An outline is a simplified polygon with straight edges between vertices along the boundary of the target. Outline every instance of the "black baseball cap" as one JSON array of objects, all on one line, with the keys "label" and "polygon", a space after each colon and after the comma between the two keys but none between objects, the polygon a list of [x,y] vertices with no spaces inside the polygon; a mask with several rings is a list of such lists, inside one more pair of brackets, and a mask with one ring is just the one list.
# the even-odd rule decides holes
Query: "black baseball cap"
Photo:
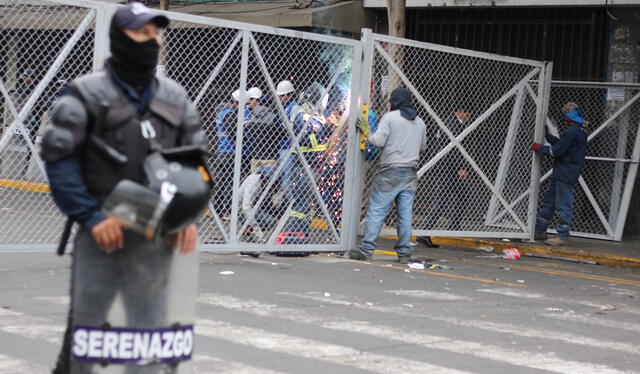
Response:
[{"label": "black baseball cap", "polygon": [[159,27],[164,28],[168,26],[170,21],[166,16],[153,12],[152,10],[143,4],[138,2],[134,2],[118,8],[113,16],[113,20],[118,27],[126,29],[137,29],[145,25],[146,23],[151,22],[155,23]]}]

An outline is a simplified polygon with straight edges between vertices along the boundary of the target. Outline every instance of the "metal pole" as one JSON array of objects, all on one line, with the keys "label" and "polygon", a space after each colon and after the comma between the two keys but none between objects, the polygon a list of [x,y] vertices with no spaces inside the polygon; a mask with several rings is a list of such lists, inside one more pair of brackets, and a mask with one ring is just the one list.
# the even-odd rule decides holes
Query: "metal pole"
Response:
[{"label": "metal pole", "polygon": [[97,12],[95,25],[94,46],[93,72],[102,69],[106,60],[110,54],[109,45],[109,30],[111,17],[117,8],[117,6],[113,4],[101,4],[96,6],[96,12]]},{"label": "metal pole", "polygon": [[245,121],[245,110],[247,95],[246,91],[248,70],[248,63],[250,32],[243,29],[241,68],[240,77],[240,94],[237,112],[237,128],[235,146],[234,171],[233,180],[232,207],[230,229],[230,241],[232,245],[236,245],[238,241],[238,236],[237,229],[239,209],[239,194],[242,160],[244,123]]},{"label": "metal pole", "polygon": [[362,197],[363,183],[364,157],[360,149],[360,138],[355,126],[356,120],[360,117],[359,108],[367,108],[370,100],[369,84],[371,80],[371,75],[373,56],[373,46],[372,29],[362,29],[362,43],[353,51],[354,57],[352,75],[350,114],[347,137],[347,151],[343,203],[343,213],[341,239],[341,248],[345,251],[356,248],[357,242],[357,235],[359,224]]},{"label": "metal pole", "polygon": [[[524,105],[524,88],[521,86],[516,95],[516,99],[514,103],[513,110],[504,146],[502,151],[495,184],[497,191],[502,192],[509,170],[510,161],[513,156],[513,151],[518,132],[520,127],[522,110]],[[485,225],[489,226],[495,223],[494,218],[498,206],[498,202],[494,195],[492,196],[485,220]]]},{"label": "metal pole", "polygon": [[630,164],[625,184],[620,207],[620,212],[615,227],[615,231],[613,239],[617,241],[621,240],[633,191],[638,169],[638,164],[640,161],[640,122],[636,131],[636,137],[632,154],[632,163]]},{"label": "metal pole", "polygon": [[[536,121],[533,140],[536,142],[543,142],[544,132],[544,128],[547,116],[553,65],[553,62],[547,62],[541,71],[538,86],[538,93],[539,101],[537,106]],[[529,198],[528,213],[528,228],[531,240],[533,240],[535,229],[540,183],[540,156],[536,153],[532,151],[532,164],[530,184],[531,193]]]},{"label": "metal pole", "polygon": [[[625,164],[624,162],[616,161],[615,163],[613,181],[611,190],[608,221],[615,231],[618,216],[620,208],[621,196],[623,192],[623,185]],[[630,114],[631,108],[621,115],[620,122],[618,129],[618,139],[616,153],[616,158],[623,159],[626,157],[626,153],[629,131]],[[625,89],[627,99],[630,98],[630,91]]]}]

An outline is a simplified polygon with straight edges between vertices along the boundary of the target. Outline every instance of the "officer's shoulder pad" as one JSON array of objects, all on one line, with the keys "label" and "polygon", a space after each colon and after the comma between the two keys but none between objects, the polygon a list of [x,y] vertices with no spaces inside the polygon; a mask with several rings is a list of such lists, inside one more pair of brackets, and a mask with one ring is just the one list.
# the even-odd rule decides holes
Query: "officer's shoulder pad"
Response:
[{"label": "officer's shoulder pad", "polygon": [[91,73],[80,77],[72,81],[71,84],[72,89],[76,90],[86,101],[92,104],[100,103],[106,100],[110,102],[117,98],[117,92],[113,89],[113,85],[109,76],[105,69],[97,72]]},{"label": "officer's shoulder pad", "polygon": [[176,81],[170,78],[166,77],[158,77],[158,90],[156,94],[158,98],[168,103],[176,105],[183,105],[187,98],[187,93],[185,89]]}]

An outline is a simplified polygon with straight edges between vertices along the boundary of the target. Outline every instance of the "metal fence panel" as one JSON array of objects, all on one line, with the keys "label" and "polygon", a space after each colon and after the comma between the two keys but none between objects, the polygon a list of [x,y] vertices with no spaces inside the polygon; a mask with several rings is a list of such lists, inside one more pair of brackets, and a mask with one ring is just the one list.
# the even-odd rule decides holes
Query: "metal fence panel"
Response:
[{"label": "metal fence panel", "polygon": [[[416,235],[495,237],[531,237],[533,224],[531,216],[536,204],[527,197],[515,201],[520,194],[536,187],[536,158],[529,148],[530,143],[541,134],[544,102],[536,101],[535,81],[544,80],[547,66],[541,62],[506,57],[405,40],[381,35],[373,35],[370,48],[373,54],[371,70],[371,109],[379,117],[388,111],[388,97],[393,88],[404,85],[413,93],[416,107],[427,125],[428,149],[422,156],[418,173],[419,181],[413,213],[413,228]],[[377,162],[372,159],[368,164],[365,186],[369,186],[375,172]],[[388,226],[394,226],[396,217],[394,212],[387,220]],[[394,229],[385,229],[382,233],[394,233]]]},{"label": "metal fence panel", "polygon": [[[582,110],[587,122],[588,141],[587,158],[583,172],[575,193],[574,210],[574,217],[572,225],[572,235],[593,238],[613,240],[621,240],[632,191],[640,158],[640,85],[634,84],[596,83],[584,82],[553,82],[552,86],[547,123],[557,133],[563,130],[562,106],[569,101],[576,102]],[[543,169],[542,192],[546,190],[550,174],[551,162],[546,162]]]},{"label": "metal fence panel", "polygon": [[[353,189],[352,182],[345,183],[347,155],[349,137],[355,137],[355,116],[347,115],[358,103],[350,97],[357,97],[361,48],[359,41],[324,35],[312,34],[169,12],[172,24],[164,33],[165,45],[160,58],[158,72],[180,82],[199,109],[211,147],[210,165],[216,184],[207,214],[198,222],[205,250],[239,250],[278,251],[297,250],[334,251],[340,249],[342,216],[350,214],[349,208],[343,210],[343,201]],[[33,105],[48,106],[52,93],[45,95],[57,79],[71,79],[100,67],[108,53],[107,33],[109,16],[117,6],[90,1],[51,0],[27,2],[13,1],[3,2],[2,44],[6,51],[2,91],[5,102],[3,114],[3,135],[0,145],[2,161],[1,219],[10,230],[0,240],[0,244],[11,246],[39,243],[54,245],[59,235],[62,218],[47,193],[48,189],[36,147],[38,140],[13,130],[29,128],[27,114]],[[15,113],[11,112],[13,76],[33,62],[38,71],[45,71],[23,110],[18,104]],[[244,181],[261,166],[270,170],[271,177],[260,183],[252,209],[242,209]],[[290,80],[296,89],[289,96],[300,103],[293,115],[275,90],[281,80]],[[305,238],[297,244],[276,245],[282,233],[289,231],[304,232]],[[325,129],[314,144],[309,146],[309,134],[317,128]],[[27,177],[25,157],[34,164],[36,179]],[[262,92],[258,101],[249,96],[255,86]],[[17,141],[23,150],[20,157],[14,150]],[[33,227],[34,219],[48,223]],[[22,29],[31,29],[24,37]],[[239,90],[234,100],[232,93]]]},{"label": "metal fence panel", "polygon": [[94,33],[96,10],[67,2],[31,1],[3,1],[0,8],[0,88],[1,96],[0,115],[2,122],[0,145],[0,220],[3,233],[0,244],[36,244],[55,243],[62,229],[63,218],[47,194],[48,186],[42,163],[38,155],[40,137],[50,109],[62,86],[61,80],[69,80],[91,71],[93,67]]}]

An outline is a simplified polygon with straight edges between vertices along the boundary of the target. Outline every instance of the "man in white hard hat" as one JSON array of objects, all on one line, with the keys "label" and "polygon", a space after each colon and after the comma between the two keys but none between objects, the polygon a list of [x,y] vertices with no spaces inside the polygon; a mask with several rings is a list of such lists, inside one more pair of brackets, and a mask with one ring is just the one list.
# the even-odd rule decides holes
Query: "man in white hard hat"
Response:
[{"label": "man in white hard hat", "polygon": [[[287,131],[285,130],[280,141],[279,162],[284,165],[282,176],[282,186],[287,198],[287,203],[293,199],[293,195],[291,187],[292,175],[292,169],[291,164],[292,156],[289,156],[292,143]],[[294,98],[295,93],[295,89],[292,83],[287,80],[280,81],[276,88],[276,93],[284,109],[286,116],[291,124],[293,124],[295,117],[300,111],[301,107]],[[277,114],[277,120],[281,125],[281,129],[286,129],[286,124],[281,114]],[[287,160],[287,155],[290,158]]]},{"label": "man in white hard hat", "polygon": [[278,141],[281,140],[284,133],[276,122],[276,117],[274,112],[269,108],[261,104],[263,93],[261,89],[257,87],[253,87],[248,90],[249,98],[249,102],[247,106],[249,110],[250,119],[246,128],[245,127],[247,141],[249,141],[252,149],[251,157],[251,172],[254,173],[262,166],[272,166],[276,165],[278,157]]}]

